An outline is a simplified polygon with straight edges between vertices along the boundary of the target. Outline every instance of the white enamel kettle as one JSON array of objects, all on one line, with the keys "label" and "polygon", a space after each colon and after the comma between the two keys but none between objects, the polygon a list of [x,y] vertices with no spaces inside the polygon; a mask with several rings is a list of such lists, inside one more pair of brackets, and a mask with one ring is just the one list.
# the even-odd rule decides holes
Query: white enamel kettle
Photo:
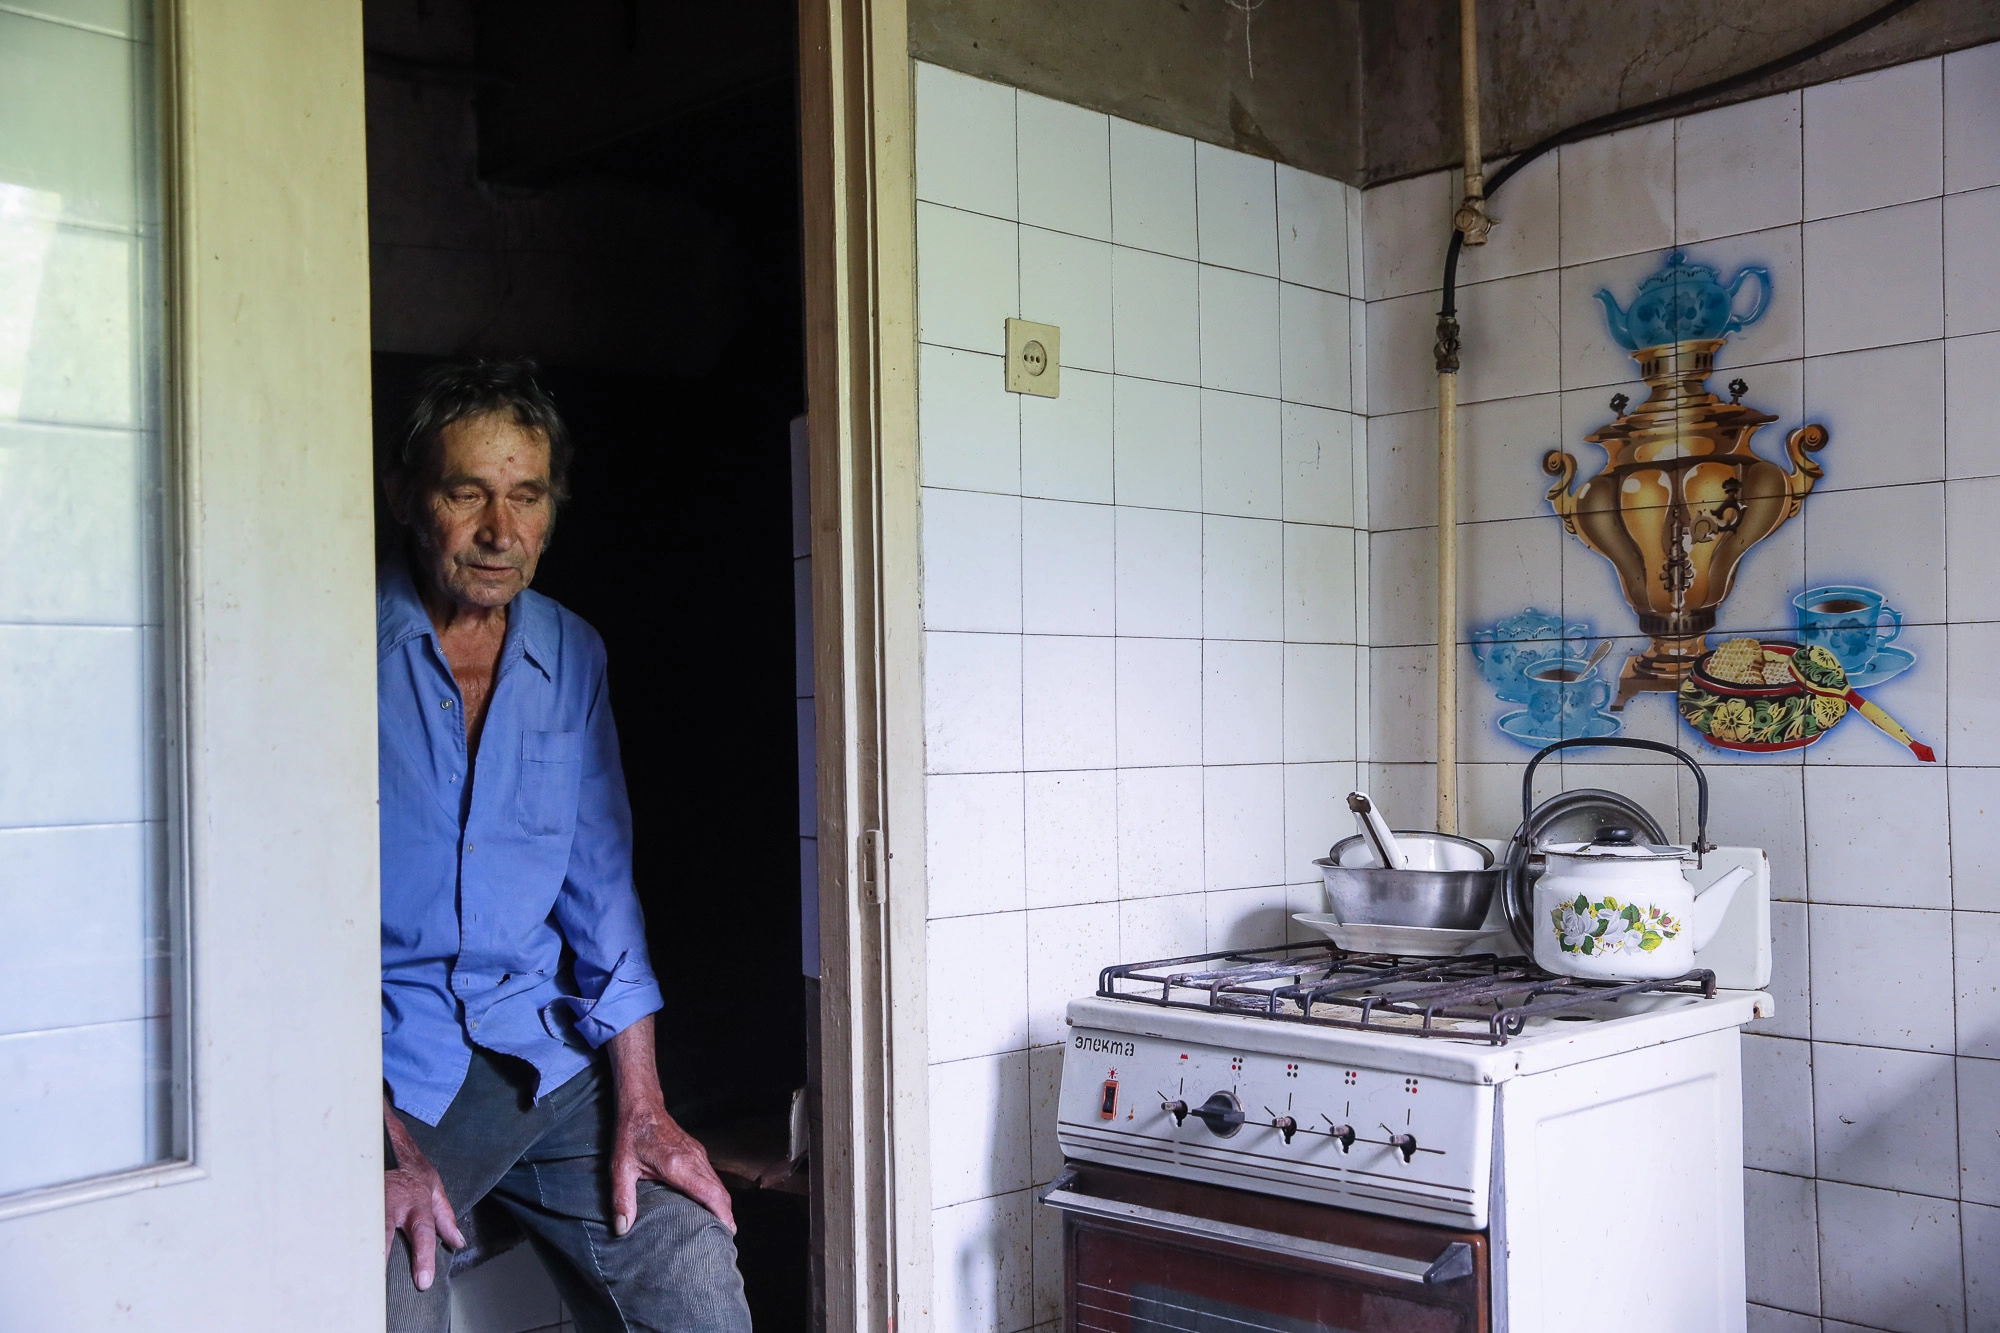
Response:
[{"label": "white enamel kettle", "polygon": [[[1691,757],[1672,746],[1623,738],[1609,743],[1664,751],[1678,757],[1695,775],[1698,794],[1698,828],[1692,848],[1652,845],[1639,841],[1630,828],[1601,827],[1590,842],[1553,844],[1542,848],[1546,867],[1533,892],[1533,953],[1536,962],[1550,972],[1595,980],[1636,981],[1680,977],[1696,968],[1695,953],[1712,941],[1738,889],[1753,876],[1751,867],[1738,867],[1697,893],[1681,869],[1714,849],[1706,837],[1708,792],[1704,773]],[[1530,792],[1534,765],[1545,755],[1566,745],[1559,742],[1534,757],[1526,778]]]}]

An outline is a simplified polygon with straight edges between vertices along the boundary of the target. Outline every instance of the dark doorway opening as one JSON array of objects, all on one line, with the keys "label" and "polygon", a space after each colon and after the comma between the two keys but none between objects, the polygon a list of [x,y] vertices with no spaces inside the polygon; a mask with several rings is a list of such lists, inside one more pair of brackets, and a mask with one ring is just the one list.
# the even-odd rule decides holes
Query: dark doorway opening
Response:
[{"label": "dark doorway opening", "polygon": [[[806,1029],[799,935],[799,844],[789,421],[805,410],[794,7],[785,0],[749,0],[710,9],[639,0],[365,0],[375,405],[378,439],[394,437],[421,371],[441,359],[533,355],[578,441],[572,496],[534,586],[579,613],[604,636],[637,837],[635,872],[667,1005],[659,1020],[661,1073],[670,1109],[695,1133],[741,1144],[782,1136],[792,1092],[806,1083]],[[808,1327],[806,1199],[765,1188],[737,1193],[741,1263],[759,1327]]]}]

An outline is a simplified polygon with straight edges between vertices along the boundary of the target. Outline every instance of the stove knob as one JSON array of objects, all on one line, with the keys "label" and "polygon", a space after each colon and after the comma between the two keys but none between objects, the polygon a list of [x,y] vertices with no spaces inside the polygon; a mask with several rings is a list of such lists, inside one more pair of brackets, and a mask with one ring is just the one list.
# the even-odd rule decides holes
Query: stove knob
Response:
[{"label": "stove knob", "polygon": [[1389,1146],[1400,1152],[1405,1163],[1411,1161],[1417,1148],[1417,1142],[1413,1134],[1393,1134],[1389,1140]]},{"label": "stove knob", "polygon": [[1334,1125],[1329,1119],[1329,1123],[1332,1127],[1329,1132],[1329,1136],[1339,1142],[1342,1152],[1350,1150],[1357,1137],[1356,1133],[1350,1125]]},{"label": "stove knob", "polygon": [[1177,1126],[1183,1124],[1189,1112],[1188,1104],[1183,1100],[1177,1099],[1171,1099],[1162,1101],[1162,1110],[1174,1117]]},{"label": "stove knob", "polygon": [[1246,1117],[1237,1099],[1231,1094],[1219,1091],[1214,1093],[1200,1106],[1192,1109],[1190,1113],[1202,1119],[1212,1133],[1220,1137],[1230,1137],[1237,1133],[1246,1121]]},{"label": "stove knob", "polygon": [[1289,1144],[1298,1130],[1296,1119],[1288,1115],[1275,1118],[1271,1123],[1271,1127],[1277,1129],[1281,1134],[1284,1142]]}]

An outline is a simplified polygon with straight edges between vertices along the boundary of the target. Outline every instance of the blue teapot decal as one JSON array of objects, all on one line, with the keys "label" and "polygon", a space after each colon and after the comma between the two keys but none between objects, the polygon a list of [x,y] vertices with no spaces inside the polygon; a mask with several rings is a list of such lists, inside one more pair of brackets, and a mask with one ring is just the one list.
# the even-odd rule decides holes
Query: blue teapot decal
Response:
[{"label": "blue teapot decal", "polygon": [[[1631,351],[1683,341],[1719,339],[1758,320],[1767,309],[1772,291],[1770,272],[1762,266],[1744,266],[1725,284],[1715,268],[1687,261],[1685,252],[1675,251],[1663,268],[1642,281],[1629,309],[1621,309],[1609,290],[1600,288],[1593,296],[1604,306],[1609,331],[1621,347]],[[1737,292],[1754,277],[1759,289],[1754,305],[1745,313],[1735,312]]]}]

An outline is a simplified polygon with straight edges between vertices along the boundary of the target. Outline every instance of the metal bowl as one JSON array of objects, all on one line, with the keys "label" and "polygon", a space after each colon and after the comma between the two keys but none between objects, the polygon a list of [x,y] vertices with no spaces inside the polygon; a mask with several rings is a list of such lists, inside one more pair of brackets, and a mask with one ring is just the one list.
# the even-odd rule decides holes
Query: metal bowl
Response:
[{"label": "metal bowl", "polygon": [[1321,871],[1328,908],[1343,924],[1407,926],[1454,930],[1475,930],[1486,921],[1493,897],[1506,873],[1504,867],[1494,867],[1492,851],[1477,843],[1485,869],[1446,871],[1394,870],[1340,866],[1337,860],[1348,842],[1360,839],[1358,835],[1334,845],[1331,856],[1314,861]]}]

